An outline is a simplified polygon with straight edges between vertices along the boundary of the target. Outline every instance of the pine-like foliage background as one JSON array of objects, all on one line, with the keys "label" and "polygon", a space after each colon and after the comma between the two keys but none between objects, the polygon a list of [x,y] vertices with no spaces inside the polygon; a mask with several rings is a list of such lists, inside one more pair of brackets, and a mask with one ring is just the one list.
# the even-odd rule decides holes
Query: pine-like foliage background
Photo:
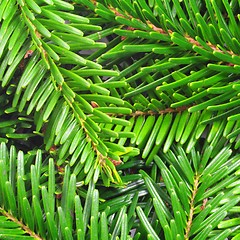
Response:
[{"label": "pine-like foliage background", "polygon": [[239,0],[97,0],[76,0],[72,1],[52,0],[0,0],[0,141],[0,239],[92,239],[122,239],[203,240],[240,239],[240,158],[239,154],[240,140],[240,79],[240,11]]}]

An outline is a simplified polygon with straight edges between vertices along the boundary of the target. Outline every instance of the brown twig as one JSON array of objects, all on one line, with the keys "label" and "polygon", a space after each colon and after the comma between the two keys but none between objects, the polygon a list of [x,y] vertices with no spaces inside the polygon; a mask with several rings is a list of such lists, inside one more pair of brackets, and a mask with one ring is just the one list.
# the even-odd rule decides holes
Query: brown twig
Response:
[{"label": "brown twig", "polygon": [[176,108],[167,108],[162,110],[154,111],[151,110],[147,111],[137,111],[133,112],[130,114],[107,113],[106,113],[108,116],[123,117],[123,116],[128,117],[136,117],[141,116],[158,115],[170,113],[176,113],[184,111],[191,107],[192,107],[192,105],[190,106],[184,106]]}]

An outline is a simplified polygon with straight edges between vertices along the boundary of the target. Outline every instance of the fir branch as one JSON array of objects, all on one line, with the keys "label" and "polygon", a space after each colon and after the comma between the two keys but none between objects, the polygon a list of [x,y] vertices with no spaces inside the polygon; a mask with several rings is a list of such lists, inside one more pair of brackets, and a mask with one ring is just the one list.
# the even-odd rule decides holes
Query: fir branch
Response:
[{"label": "fir branch", "polygon": [[34,237],[34,239],[39,240],[44,240],[34,232],[27,226],[22,222],[6,211],[2,208],[0,206],[0,213],[4,216],[8,218],[9,220],[15,223],[21,227],[26,233],[32,237]]},{"label": "fir branch", "polygon": [[[33,36],[33,42],[41,54],[45,64],[49,67],[48,59],[47,58],[47,54],[41,43],[42,36],[39,32],[35,26],[32,22],[30,18],[26,15],[22,8],[23,7],[19,5],[22,13],[23,18],[25,21],[25,22],[29,29],[34,29],[34,33],[37,40],[38,39],[39,42],[36,42]],[[24,59],[29,56],[29,51],[31,51],[32,50],[28,50],[25,55],[24,58]],[[30,33],[32,34],[31,30]],[[31,53],[32,55],[32,52]]]},{"label": "fir branch", "polygon": [[194,204],[195,198],[197,194],[199,184],[199,180],[200,176],[198,175],[197,175],[194,180],[194,183],[192,193],[190,204],[190,210],[188,220],[185,231],[185,240],[188,240],[189,238],[189,236],[193,220],[194,212],[194,207],[195,209]]},{"label": "fir branch", "polygon": [[[170,29],[167,30],[167,31],[162,28],[156,26],[148,20],[149,21],[146,21],[147,26],[151,28],[154,31],[166,36],[171,36],[174,32]],[[222,53],[227,53],[231,55],[231,56],[235,56],[240,57],[231,51],[227,50],[223,51],[220,49],[215,45],[210,42],[206,42],[206,45],[212,49],[212,51]],[[110,6],[109,9],[110,10],[117,16],[119,16],[129,20],[135,18],[128,13],[125,15],[121,13],[116,9],[114,7]],[[194,47],[194,45],[199,47],[203,49],[204,47],[197,41],[193,38],[191,37],[187,34],[186,34],[182,37],[185,37],[189,43],[191,43]],[[129,28],[127,29],[132,31],[136,30],[138,29]],[[225,63],[225,65],[228,65],[232,63],[230,63]],[[139,19],[136,19],[140,22],[143,22]],[[96,1],[93,1],[95,5],[96,5]]]}]

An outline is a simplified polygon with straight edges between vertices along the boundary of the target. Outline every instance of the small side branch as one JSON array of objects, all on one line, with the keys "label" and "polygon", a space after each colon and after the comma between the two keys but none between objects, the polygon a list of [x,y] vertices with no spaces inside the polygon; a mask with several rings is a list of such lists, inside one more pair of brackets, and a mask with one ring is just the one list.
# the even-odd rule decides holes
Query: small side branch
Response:
[{"label": "small side branch", "polygon": [[27,226],[22,222],[20,221],[16,218],[6,211],[4,209],[0,208],[0,213],[11,221],[14,222],[22,228],[26,233],[32,237],[34,237],[34,239],[39,240],[44,240],[40,237]]},{"label": "small side branch", "polygon": [[191,200],[190,203],[190,211],[188,221],[186,226],[184,239],[187,240],[189,239],[189,236],[193,220],[194,212],[194,203],[196,195],[198,190],[199,182],[199,176],[197,175],[194,181],[193,189],[192,194]]}]

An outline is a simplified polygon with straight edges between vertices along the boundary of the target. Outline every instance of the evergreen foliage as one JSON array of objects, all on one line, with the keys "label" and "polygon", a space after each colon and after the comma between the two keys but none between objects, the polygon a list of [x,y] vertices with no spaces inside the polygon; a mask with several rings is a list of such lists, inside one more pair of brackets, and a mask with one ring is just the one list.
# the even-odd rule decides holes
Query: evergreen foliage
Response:
[{"label": "evergreen foliage", "polygon": [[240,157],[239,153],[240,141],[240,23],[240,4],[238,0],[95,0],[0,0],[0,203],[0,239],[63,239],[94,240],[101,239],[198,240],[240,239]]}]

